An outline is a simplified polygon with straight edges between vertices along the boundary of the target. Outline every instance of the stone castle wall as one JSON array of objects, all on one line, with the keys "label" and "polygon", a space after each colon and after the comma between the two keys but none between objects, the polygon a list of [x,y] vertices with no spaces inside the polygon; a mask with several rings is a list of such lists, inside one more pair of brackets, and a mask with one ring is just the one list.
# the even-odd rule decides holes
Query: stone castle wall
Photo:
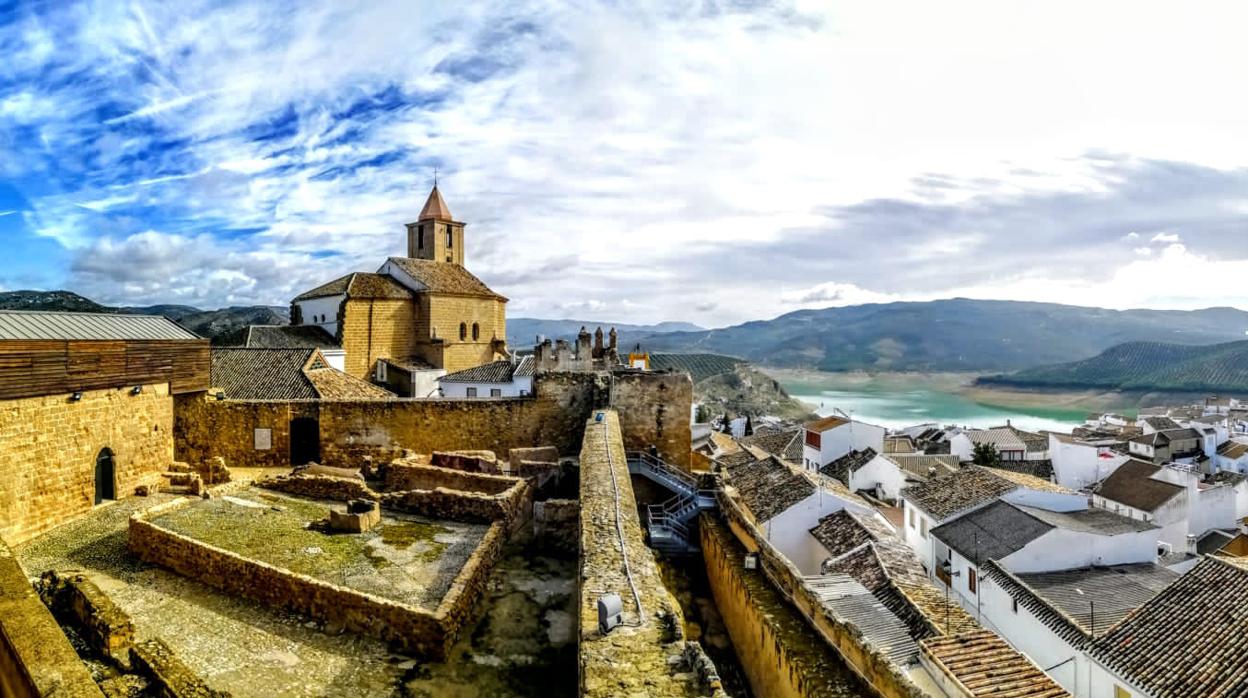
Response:
[{"label": "stone castle wall", "polygon": [[8,547],[0,540],[0,696],[23,698],[54,696],[69,698],[102,698],[102,693],[49,610],[42,602]]},{"label": "stone castle wall", "polygon": [[[664,585],[653,551],[646,545],[632,489],[618,415],[613,410],[603,410],[601,422],[591,418],[587,425],[580,458],[580,573],[578,623],[579,678],[580,695],[588,698],[627,695],[683,696],[714,695],[715,689],[701,685],[682,659],[687,644],[683,635],[684,622],[682,609]],[[607,592],[621,596],[624,626],[603,634],[598,627],[597,602]]]},{"label": "stone castle wall", "polygon": [[95,499],[95,467],[97,455],[105,448],[112,450],[115,470],[114,491],[118,498],[128,496],[139,484],[153,484],[174,459],[174,400],[167,384],[143,385],[141,394],[133,395],[130,388],[85,391],[76,403],[65,394],[0,402],[0,536],[10,544],[21,543],[56,525],[91,510]]},{"label": "stone castle wall", "polygon": [[[725,526],[746,551],[757,553],[759,570],[767,577],[772,588],[800,614],[823,642],[838,653],[845,664],[879,695],[885,698],[920,698],[926,694],[907,675],[882,652],[866,643],[860,630],[851,623],[835,617],[821,601],[818,594],[805,581],[799,570],[776,548],[758,528],[736,497],[720,488],[718,502]],[[708,557],[707,567],[708,575],[719,573],[711,565]],[[711,579],[712,588],[724,583]]]},{"label": "stone castle wall", "polygon": [[[533,397],[462,400],[324,401],[220,401],[201,395],[178,396],[175,423],[176,459],[194,464],[219,456],[230,466],[290,466],[289,423],[298,416],[319,419],[322,465],[359,468],[366,456],[376,464],[398,459],[406,449],[420,453],[472,449],[489,450],[505,458],[512,448],[553,447],[564,456],[579,452],[584,423],[595,407],[603,407],[613,398],[618,405],[623,438],[628,450],[641,450],[655,444],[666,461],[688,468],[691,444],[690,421],[692,386],[686,375],[634,374],[613,377],[607,374],[548,374],[537,378]],[[256,450],[253,431],[258,428],[271,430],[271,448]]]},{"label": "stone castle wall", "polygon": [[691,469],[691,406],[693,402],[693,383],[687,374],[662,374],[621,372],[613,375],[611,394],[611,405],[618,413],[627,448],[634,451],[654,444],[668,462],[687,470]]},{"label": "stone castle wall", "polygon": [[840,659],[772,587],[759,570],[745,570],[743,564],[745,550],[722,525],[706,515],[700,523],[702,552],[712,593],[753,692],[759,698],[812,698],[844,695],[839,685],[844,675]]}]

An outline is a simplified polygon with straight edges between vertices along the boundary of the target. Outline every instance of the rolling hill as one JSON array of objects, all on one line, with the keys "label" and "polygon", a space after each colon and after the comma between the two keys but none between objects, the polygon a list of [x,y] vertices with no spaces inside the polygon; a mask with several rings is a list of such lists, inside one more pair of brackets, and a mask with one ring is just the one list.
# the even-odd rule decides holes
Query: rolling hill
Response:
[{"label": "rolling hill", "polygon": [[1026,370],[1011,374],[981,377],[978,381],[979,385],[1033,388],[1089,388],[1140,391],[1216,392],[1248,393],[1248,340],[1221,344],[1198,346],[1151,342],[1130,342],[1113,347],[1090,359]]},{"label": "rolling hill", "polygon": [[905,302],[798,311],[765,321],[756,321],[720,329],[652,335],[641,340],[646,348],[653,351],[724,353],[771,366],[839,371],[1010,371],[1089,358],[1117,344],[1132,341],[1166,342],[1184,344],[1210,344],[1242,339],[1248,329],[1248,312],[1228,307],[1191,311],[1115,310],[1041,303],[954,299],[926,302]]}]

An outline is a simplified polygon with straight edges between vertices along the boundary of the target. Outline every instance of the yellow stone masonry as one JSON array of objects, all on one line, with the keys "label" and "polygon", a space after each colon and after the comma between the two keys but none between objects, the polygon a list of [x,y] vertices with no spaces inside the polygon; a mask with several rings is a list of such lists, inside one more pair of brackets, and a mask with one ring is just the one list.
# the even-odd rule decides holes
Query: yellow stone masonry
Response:
[{"label": "yellow stone masonry", "polygon": [[167,384],[145,385],[139,395],[132,394],[131,387],[84,392],[81,401],[73,402],[67,394],[0,402],[0,537],[14,545],[87,511],[94,506],[96,457],[104,447],[113,451],[115,467],[115,491],[118,498],[132,494],[136,485],[152,483],[173,461],[173,400]]}]

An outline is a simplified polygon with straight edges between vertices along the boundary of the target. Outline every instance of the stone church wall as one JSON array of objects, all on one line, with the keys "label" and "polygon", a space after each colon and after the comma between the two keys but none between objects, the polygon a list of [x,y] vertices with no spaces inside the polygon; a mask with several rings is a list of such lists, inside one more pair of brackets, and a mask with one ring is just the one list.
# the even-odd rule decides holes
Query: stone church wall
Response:
[{"label": "stone church wall", "polygon": [[417,303],[413,300],[383,299],[350,299],[342,305],[339,330],[341,346],[345,350],[347,359],[345,372],[355,377],[367,380],[377,360],[381,358],[403,360],[417,353]]},{"label": "stone church wall", "polygon": [[174,400],[167,384],[143,385],[141,394],[132,395],[131,387],[86,391],[76,403],[65,394],[0,402],[0,537],[15,545],[94,507],[96,457],[104,447],[113,451],[115,471],[114,491],[118,498],[129,496],[139,484],[153,484],[173,461]]}]

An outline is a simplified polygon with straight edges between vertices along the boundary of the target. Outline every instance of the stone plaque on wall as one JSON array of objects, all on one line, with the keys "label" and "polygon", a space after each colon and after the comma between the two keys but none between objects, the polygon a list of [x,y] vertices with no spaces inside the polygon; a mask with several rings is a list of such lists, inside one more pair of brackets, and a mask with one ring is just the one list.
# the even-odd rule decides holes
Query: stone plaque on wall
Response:
[{"label": "stone plaque on wall", "polygon": [[269,450],[272,446],[272,430],[267,428],[258,428],[254,430],[254,448],[257,450]]}]

